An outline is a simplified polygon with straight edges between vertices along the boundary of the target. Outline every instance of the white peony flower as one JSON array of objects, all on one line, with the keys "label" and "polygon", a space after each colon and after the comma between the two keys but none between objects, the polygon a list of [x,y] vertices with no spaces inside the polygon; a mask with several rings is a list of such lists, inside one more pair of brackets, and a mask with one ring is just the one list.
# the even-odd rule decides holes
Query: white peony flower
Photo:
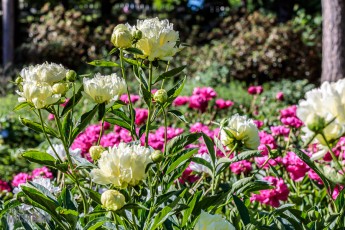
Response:
[{"label": "white peony flower", "polygon": [[86,78],[83,79],[84,90],[86,94],[90,96],[95,102],[100,104],[106,102],[108,102],[112,100],[115,100],[126,91],[126,86],[125,81],[121,78],[117,77],[116,73],[109,75],[102,75],[98,73],[93,76],[95,77],[90,79]]},{"label": "white peony flower", "polygon": [[[325,135],[327,141],[334,141],[341,137],[345,132],[345,78],[334,83],[324,82],[320,88],[314,89],[306,93],[305,100],[300,100],[297,110],[297,116],[307,125],[301,129],[306,134],[302,137],[306,143],[314,136],[314,130],[310,130],[310,128],[321,128]],[[317,135],[314,141],[326,147],[326,143],[321,135]],[[332,119],[336,119],[326,127],[324,129],[324,123],[329,123]],[[317,127],[317,123],[318,119],[325,122],[319,122],[320,127]],[[324,154],[318,154],[318,159],[326,153],[323,151]]]},{"label": "white peony flower", "polygon": [[[53,146],[55,150],[58,155],[62,160],[66,158],[67,157],[66,152],[64,148],[63,144],[53,144]],[[69,152],[72,157],[81,157],[81,149],[78,148],[73,150],[71,149],[69,149]],[[53,149],[49,146],[46,152],[55,158],[56,158],[56,154],[55,154]]]},{"label": "white peony flower", "polygon": [[66,69],[61,65],[60,65],[53,63],[43,63],[43,64],[32,66],[25,68],[20,72],[20,76],[23,78],[24,82],[29,81],[44,82],[50,85],[53,85],[54,83],[62,81],[66,76],[68,70]]},{"label": "white peony flower", "polygon": [[23,90],[22,92],[18,91],[17,92],[21,97],[17,98],[19,102],[29,102],[33,104],[35,108],[40,109],[57,102],[60,100],[61,96],[60,94],[53,94],[53,90],[51,86],[47,83],[43,82],[31,81],[24,81],[23,84]]},{"label": "white peony flower", "polygon": [[137,29],[142,32],[142,38],[136,43],[137,47],[145,54],[138,57],[143,58],[148,58],[149,61],[152,61],[156,59],[165,60],[171,60],[174,55],[181,49],[176,47],[179,36],[178,32],[173,30],[173,24],[169,23],[167,19],[163,20],[159,20],[157,17],[152,19],[138,20],[136,25]]},{"label": "white peony flower", "polygon": [[256,150],[260,144],[260,140],[258,130],[256,126],[251,119],[247,119],[246,116],[241,116],[235,113],[231,118],[227,120],[227,126],[222,128],[220,135],[220,139],[222,143],[226,148],[230,150],[234,147],[235,143],[242,143],[245,148],[249,149]]},{"label": "white peony flower", "polygon": [[[211,170],[207,167],[203,165],[193,162],[191,162],[189,166],[189,168],[193,171],[200,173],[205,173],[210,175],[212,174]],[[209,154],[200,154],[200,153],[195,155],[196,158],[200,158],[205,160],[210,163],[211,163],[211,158]]]},{"label": "white peony flower", "polygon": [[212,215],[202,210],[198,220],[194,228],[194,230],[208,230],[212,229],[221,230],[236,230],[234,226],[226,220],[220,215],[216,214]]},{"label": "white peony flower", "polygon": [[138,184],[138,183],[146,178],[145,170],[147,165],[152,161],[150,156],[152,151],[151,149],[132,143],[133,144],[120,143],[117,147],[115,146],[106,151],[103,152],[100,159],[98,161],[98,165],[99,169],[92,169],[91,174],[92,180],[96,183],[105,185],[108,184],[112,184],[117,187],[125,188],[129,185],[133,186]]},{"label": "white peony flower", "polygon": [[115,211],[122,208],[125,204],[125,198],[123,194],[116,190],[108,190],[104,192],[103,192],[101,196],[101,199],[102,207],[106,209],[107,210]]}]

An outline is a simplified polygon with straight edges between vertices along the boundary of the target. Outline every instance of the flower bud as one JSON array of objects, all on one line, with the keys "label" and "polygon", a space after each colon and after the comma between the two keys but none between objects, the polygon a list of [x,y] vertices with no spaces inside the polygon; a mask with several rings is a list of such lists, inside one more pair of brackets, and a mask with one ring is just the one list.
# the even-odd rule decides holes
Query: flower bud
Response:
[{"label": "flower bud", "polygon": [[158,90],[157,90],[154,95],[153,98],[155,101],[161,104],[165,103],[167,101],[168,97],[166,90],[162,89]]},{"label": "flower bud", "polygon": [[307,122],[306,120],[307,126],[310,130],[314,132],[318,132],[322,131],[325,127],[326,123],[324,118],[317,115],[313,113],[314,114],[310,114],[307,118]]},{"label": "flower bud", "polygon": [[132,44],[132,35],[128,29],[124,24],[121,24],[115,27],[111,37],[111,41],[114,45],[115,46],[119,48],[129,48]]},{"label": "flower bud", "polygon": [[141,39],[142,37],[142,31],[138,30],[134,30],[132,33],[132,35],[133,39],[137,41]]},{"label": "flower bud", "polygon": [[53,85],[52,88],[54,94],[59,94],[63,95],[67,92],[68,88],[68,85],[65,83],[57,83]]},{"label": "flower bud", "polygon": [[95,161],[97,161],[101,156],[101,154],[106,150],[101,146],[92,146],[89,151],[91,158]]},{"label": "flower bud", "polygon": [[151,158],[154,163],[158,163],[162,161],[164,157],[161,151],[159,150],[154,151],[151,155]]},{"label": "flower bud", "polygon": [[125,204],[125,198],[123,194],[116,190],[108,190],[104,192],[103,192],[101,196],[101,199],[102,207],[110,211],[115,211],[122,208]]},{"label": "flower bud", "polygon": [[66,74],[66,80],[70,82],[74,82],[76,80],[77,76],[76,72],[73,70],[69,70]]}]

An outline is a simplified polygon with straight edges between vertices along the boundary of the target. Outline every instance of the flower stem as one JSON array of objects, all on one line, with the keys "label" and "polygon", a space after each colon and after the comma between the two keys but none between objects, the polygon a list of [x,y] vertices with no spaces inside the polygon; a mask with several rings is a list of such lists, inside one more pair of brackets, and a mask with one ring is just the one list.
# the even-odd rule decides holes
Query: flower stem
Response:
[{"label": "flower stem", "polygon": [[133,111],[133,105],[132,103],[130,94],[128,84],[127,78],[125,72],[123,59],[124,59],[123,53],[123,49],[120,49],[120,65],[122,76],[125,81],[126,85],[127,95],[129,103],[130,116],[131,120],[131,136],[133,141],[135,140],[135,136],[137,140],[138,138],[135,132],[135,125],[134,123],[135,119]]},{"label": "flower stem", "polygon": [[152,97],[151,91],[152,81],[152,72],[153,66],[151,61],[149,64],[149,75],[148,90],[150,94],[150,98],[148,103],[148,116],[146,125],[145,136],[145,147],[149,146],[148,145],[149,128],[150,124],[151,117]]},{"label": "flower stem", "polygon": [[167,115],[164,108],[163,109],[163,105],[161,108],[162,108],[164,119],[164,126],[165,130],[164,137],[164,150],[163,154],[166,155],[167,155],[166,151],[167,141]]},{"label": "flower stem", "polygon": [[345,172],[338,159],[335,155],[329,143],[324,134],[324,132],[322,132],[320,133],[326,143],[327,146],[332,157],[333,161],[335,161],[335,162],[341,171],[342,171],[344,177],[345,173]]}]

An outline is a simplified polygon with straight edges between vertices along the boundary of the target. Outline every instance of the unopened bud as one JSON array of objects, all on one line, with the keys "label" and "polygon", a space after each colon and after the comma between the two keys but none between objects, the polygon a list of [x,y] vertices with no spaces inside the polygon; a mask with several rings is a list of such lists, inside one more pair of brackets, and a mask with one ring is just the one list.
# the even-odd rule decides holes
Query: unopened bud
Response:
[{"label": "unopened bud", "polygon": [[312,131],[317,133],[318,132],[322,131],[325,127],[326,123],[324,118],[319,116],[315,114],[310,114],[307,118],[307,127]]},{"label": "unopened bud", "polygon": [[161,151],[157,150],[155,151],[151,154],[151,158],[154,163],[158,163],[162,161],[164,157]]},{"label": "unopened bud", "polygon": [[123,194],[116,190],[108,190],[104,192],[103,192],[101,196],[101,199],[102,207],[110,211],[115,211],[122,208],[125,204],[125,198]]},{"label": "unopened bud", "polygon": [[162,89],[158,90],[157,90],[154,95],[153,98],[155,101],[161,104],[165,103],[167,101],[168,97],[166,90]]},{"label": "unopened bud", "polygon": [[119,48],[127,48],[131,47],[132,43],[132,39],[133,39],[132,35],[128,29],[124,24],[119,24],[121,25],[117,25],[114,29],[111,37],[111,41],[114,45],[115,46]]},{"label": "unopened bud", "polygon": [[54,94],[58,94],[65,95],[66,91],[67,93],[68,87],[67,83],[57,83],[53,85],[52,88]]},{"label": "unopened bud", "polygon": [[76,80],[77,76],[76,72],[73,70],[69,70],[66,74],[66,80],[70,82],[74,82]]},{"label": "unopened bud", "polygon": [[101,156],[101,154],[106,150],[101,146],[92,146],[89,151],[91,158],[95,161],[97,161]]},{"label": "unopened bud", "polygon": [[142,37],[142,32],[139,30],[134,30],[132,33],[132,35],[133,39],[137,41],[141,39]]}]

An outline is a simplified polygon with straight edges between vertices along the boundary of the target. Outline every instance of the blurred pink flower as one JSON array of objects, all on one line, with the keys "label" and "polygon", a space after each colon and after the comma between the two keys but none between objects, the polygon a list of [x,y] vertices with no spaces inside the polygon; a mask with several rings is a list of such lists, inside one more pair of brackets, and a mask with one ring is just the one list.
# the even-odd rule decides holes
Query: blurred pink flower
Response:
[{"label": "blurred pink flower", "polygon": [[209,87],[205,87],[199,88],[201,87],[195,87],[193,91],[193,95],[198,95],[202,96],[208,101],[216,97],[217,95],[217,94],[213,88]]},{"label": "blurred pink flower", "polygon": [[[131,102],[133,103],[137,102],[140,98],[140,96],[138,95],[130,94]],[[120,100],[126,103],[127,104],[129,103],[128,96],[127,94],[123,94],[122,96],[121,94]]]},{"label": "blurred pink flower", "polygon": [[241,160],[243,161],[239,161],[231,164],[230,166],[230,170],[234,173],[238,175],[242,173],[247,174],[245,173],[249,173],[252,169],[252,165],[251,162],[250,162],[246,160]]},{"label": "blurred pink flower", "polygon": [[205,112],[208,105],[208,101],[204,96],[200,95],[192,95],[189,100],[189,108],[195,109],[201,111],[201,112]]},{"label": "blurred pink flower", "polygon": [[32,179],[31,175],[30,175],[26,173],[20,173],[16,175],[15,175],[12,181],[12,185],[13,187],[17,187],[22,184],[26,183],[26,181],[30,181]]},{"label": "blurred pink flower", "polygon": [[135,111],[136,111],[136,115],[135,124],[140,125],[145,123],[148,117],[148,110],[146,109],[136,108]]},{"label": "blurred pink flower", "polygon": [[0,191],[5,191],[10,192],[11,190],[11,188],[7,182],[0,180]]},{"label": "blurred pink flower", "polygon": [[263,87],[261,86],[250,86],[248,89],[248,93],[252,95],[260,95],[263,91]]},{"label": "blurred pink flower", "polygon": [[269,205],[275,207],[279,207],[280,205],[280,201],[284,201],[288,200],[289,190],[287,186],[284,182],[282,178],[277,178],[272,176],[268,176],[263,178],[265,180],[269,182],[270,182],[271,186],[274,186],[274,188],[260,191],[259,194],[253,194],[250,198],[251,201],[257,201],[263,204]]},{"label": "blurred pink flower", "polygon": [[282,162],[290,176],[292,180],[297,181],[301,181],[309,170],[309,167],[293,152],[289,152],[283,157]]},{"label": "blurred pink flower", "polygon": [[32,178],[41,177],[52,179],[53,177],[53,175],[51,171],[45,166],[41,167],[43,168],[37,168],[32,171]]},{"label": "blurred pink flower", "polygon": [[230,101],[232,100],[217,99],[215,103],[216,107],[219,109],[226,109],[234,105],[234,102]]},{"label": "blurred pink flower", "polygon": [[179,96],[173,101],[173,105],[175,106],[179,106],[186,105],[189,101],[189,97],[187,96]]},{"label": "blurred pink flower", "polygon": [[280,101],[283,101],[284,100],[284,96],[283,92],[278,92],[276,95],[276,99]]}]

